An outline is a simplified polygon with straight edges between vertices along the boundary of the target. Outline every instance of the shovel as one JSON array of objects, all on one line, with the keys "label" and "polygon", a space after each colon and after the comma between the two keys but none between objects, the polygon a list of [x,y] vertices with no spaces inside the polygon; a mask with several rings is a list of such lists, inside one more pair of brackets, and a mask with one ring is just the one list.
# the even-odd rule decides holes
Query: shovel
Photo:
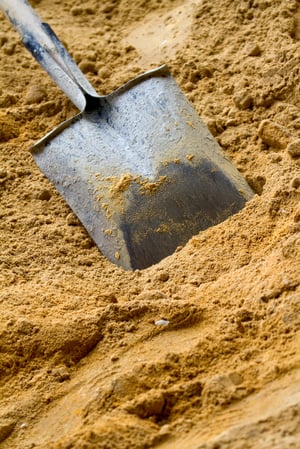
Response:
[{"label": "shovel", "polygon": [[74,62],[48,24],[42,23],[26,0],[0,0],[1,9],[21,35],[25,46],[81,112],[55,128],[33,146],[31,152],[38,166],[65,199],[84,226],[103,254],[111,261],[127,270],[142,269],[158,262],[175,251],[177,247],[185,244],[192,236],[238,212],[254,194],[245,180],[225,156],[211,134],[181,91],[165,65],[141,74],[106,96],[99,96]]}]

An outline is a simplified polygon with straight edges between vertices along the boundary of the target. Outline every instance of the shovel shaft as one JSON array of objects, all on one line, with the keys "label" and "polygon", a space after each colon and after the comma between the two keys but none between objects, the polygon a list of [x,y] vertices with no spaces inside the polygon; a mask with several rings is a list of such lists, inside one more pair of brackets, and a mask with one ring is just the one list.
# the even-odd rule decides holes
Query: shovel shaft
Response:
[{"label": "shovel shaft", "polygon": [[89,97],[98,97],[97,93],[82,73],[65,48],[48,24],[42,23],[39,17],[31,7],[27,0],[0,0],[0,8],[22,37],[23,42],[26,47],[54,81],[65,93],[71,100],[75,106],[82,111],[86,105],[86,99]]}]

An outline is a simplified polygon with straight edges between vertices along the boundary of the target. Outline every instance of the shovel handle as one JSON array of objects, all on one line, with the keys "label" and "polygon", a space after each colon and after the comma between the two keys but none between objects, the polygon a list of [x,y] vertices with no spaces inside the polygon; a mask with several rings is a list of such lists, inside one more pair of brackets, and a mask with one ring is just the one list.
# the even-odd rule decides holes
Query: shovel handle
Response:
[{"label": "shovel handle", "polygon": [[79,110],[83,111],[86,106],[88,97],[99,98],[97,93],[85,77],[49,25],[42,22],[37,14],[30,5],[27,0],[0,0],[0,8],[21,36],[23,43],[26,47],[54,81],[65,93]]}]

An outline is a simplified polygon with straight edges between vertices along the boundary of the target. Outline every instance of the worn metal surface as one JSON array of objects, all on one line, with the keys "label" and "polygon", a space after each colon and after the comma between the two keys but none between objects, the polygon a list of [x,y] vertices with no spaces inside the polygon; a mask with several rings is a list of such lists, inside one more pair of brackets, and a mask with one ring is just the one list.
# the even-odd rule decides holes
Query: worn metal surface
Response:
[{"label": "worn metal surface", "polygon": [[[48,25],[40,23],[35,13],[30,20],[31,9],[25,0],[0,0],[0,5],[22,35],[26,46],[82,112],[54,129],[32,148],[32,153],[37,164],[66,200],[103,253],[113,262],[127,269],[145,268],[171,254],[177,246],[185,244],[191,236],[206,228],[219,222],[241,209],[253,193],[244,179],[223,154],[213,137],[181,91],[165,65],[145,73],[134,79],[107,96],[98,96],[73,61]],[[16,4],[21,4],[24,8],[16,12]]]},{"label": "worn metal surface", "polygon": [[97,110],[80,114],[74,123],[55,136],[48,136],[46,146],[44,140],[38,144],[33,154],[37,163],[67,201],[103,253],[112,261],[127,269],[144,268],[166,257],[200,230],[219,222],[242,208],[252,192],[243,178],[224,156],[214,139],[180,90],[168,70],[164,67],[153,72],[150,76],[133,83],[101,100]]}]

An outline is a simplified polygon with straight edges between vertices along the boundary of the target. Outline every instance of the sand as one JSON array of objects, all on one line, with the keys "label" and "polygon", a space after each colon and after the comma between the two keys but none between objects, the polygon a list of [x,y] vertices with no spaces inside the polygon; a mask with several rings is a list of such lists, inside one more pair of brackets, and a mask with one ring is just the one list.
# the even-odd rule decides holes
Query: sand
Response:
[{"label": "sand", "polygon": [[100,93],[107,93],[137,74],[166,62],[173,75],[224,151],[255,191],[255,195],[240,212],[220,224],[200,233],[169,257],[148,269],[127,272],[111,263],[101,254],[68,206],[38,169],[27,149],[56,125],[76,113],[76,109],[40,68],[23,46],[18,35],[4,17],[0,17],[0,239],[0,445],[5,449],[92,449],[141,449],[156,447],[162,449],[297,448],[300,443],[300,287],[300,78],[300,2],[295,0],[193,0],[184,1],[170,0],[87,0],[36,0],[32,2],[43,19],[50,23],[90,81]]}]

